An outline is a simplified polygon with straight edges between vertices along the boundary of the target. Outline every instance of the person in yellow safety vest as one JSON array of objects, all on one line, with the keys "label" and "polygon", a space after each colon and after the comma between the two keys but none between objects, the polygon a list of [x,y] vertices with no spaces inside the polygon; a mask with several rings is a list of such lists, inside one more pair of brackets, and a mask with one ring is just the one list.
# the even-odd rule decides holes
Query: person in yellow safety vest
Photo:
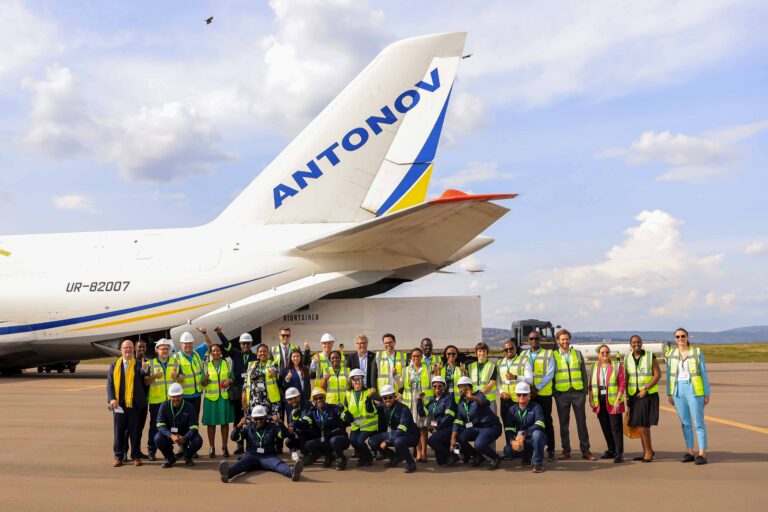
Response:
[{"label": "person in yellow safety vest", "polygon": [[260,344],[256,349],[257,360],[249,363],[246,373],[246,382],[243,392],[243,409],[247,416],[255,406],[260,405],[266,408],[272,421],[279,422],[281,415],[281,397],[278,383],[279,373],[277,366],[269,357],[270,351],[266,344]]},{"label": "person in yellow safety vest", "polygon": [[385,385],[391,385],[397,390],[402,386],[402,382],[401,378],[403,369],[407,363],[407,358],[405,353],[395,351],[396,341],[395,334],[387,333],[382,336],[382,340],[385,350],[381,351],[376,354],[376,361],[378,373],[377,388],[381,388]]},{"label": "person in yellow safety vest", "polygon": [[[707,434],[704,419],[704,409],[710,400],[710,387],[703,354],[699,347],[690,347],[688,331],[679,327],[674,333],[677,346],[670,351],[667,363],[667,393],[670,404],[674,405],[676,409],[681,422],[687,450],[683,457],[681,462],[690,462],[695,461],[696,465],[706,464]],[[698,455],[694,457],[694,447],[693,430],[691,422],[691,414],[697,435],[699,450]]]},{"label": "person in yellow safety vest", "polygon": [[[333,350],[335,339],[331,333],[324,333],[320,339],[322,350],[313,356],[312,357],[310,365],[310,372],[314,377],[316,379],[322,379],[326,371],[326,369],[330,367],[330,355]],[[345,366],[346,359],[342,351],[340,349],[339,351],[341,358],[341,364]]]},{"label": "person in yellow safety vest", "polygon": [[541,332],[533,331],[528,334],[529,349],[522,350],[521,357],[528,359],[532,365],[533,377],[533,386],[531,386],[531,400],[541,405],[544,417],[547,448],[547,456],[550,461],[555,461],[555,440],[552,413],[552,407],[553,381],[555,373],[555,362],[551,350],[541,348]]},{"label": "person in yellow safety vest", "polygon": [[498,360],[496,364],[499,382],[500,400],[500,408],[499,412],[505,431],[509,426],[507,423],[508,417],[507,411],[517,400],[515,389],[517,382],[524,382],[530,385],[533,385],[533,379],[531,362],[521,354],[517,354],[517,346],[513,340],[509,340],[504,343],[503,347],[504,357]]},{"label": "person in yellow safety vest", "polygon": [[222,454],[225,458],[229,457],[227,442],[229,435],[229,425],[234,419],[234,410],[229,398],[228,390],[233,381],[232,364],[230,358],[223,358],[220,344],[214,344],[209,348],[211,360],[206,363],[203,379],[204,393],[203,416],[202,423],[207,426],[207,430],[209,445],[209,458],[215,458],[215,440],[216,426],[220,426],[221,434]]},{"label": "person in yellow safety vest", "polygon": [[467,375],[471,380],[473,385],[477,391],[481,392],[490,403],[490,409],[497,414],[496,396],[497,390],[496,384],[498,379],[498,374],[496,365],[488,360],[489,349],[487,344],[480,342],[475,347],[475,352],[478,360],[469,364],[467,368]]},{"label": "person in yellow safety vest", "polygon": [[290,343],[291,333],[290,327],[281,327],[279,330],[279,343],[271,348],[271,353],[272,355],[271,359],[278,368],[279,371],[290,367],[290,355],[293,349],[301,351],[300,346]]},{"label": "person in yellow safety vest", "polygon": [[570,459],[571,450],[569,433],[570,413],[572,407],[576,421],[582,458],[592,461],[596,460],[590,449],[589,435],[587,430],[585,406],[588,380],[584,359],[580,352],[570,347],[571,333],[565,329],[561,329],[556,334],[559,349],[554,351],[555,369],[554,381],[555,393],[555,398],[560,426],[560,433],[562,448],[560,460]]},{"label": "person in yellow safety vest", "polygon": [[658,383],[661,377],[660,367],[653,353],[643,350],[643,342],[640,336],[634,334],[630,339],[632,352],[625,357],[625,369],[627,376],[627,390],[629,413],[628,426],[638,429],[643,449],[643,455],[634,457],[633,460],[647,463],[652,461],[654,454],[651,441],[650,430],[651,425],[657,425],[659,417],[659,406]]},{"label": "person in yellow safety vest", "polygon": [[348,378],[350,370],[341,365],[341,356],[339,351],[333,350],[330,355],[330,360],[331,366],[326,369],[319,387],[325,390],[326,394],[326,403],[346,407],[346,397]]},{"label": "person in yellow safety vest", "polygon": [[203,358],[209,348],[204,344],[200,344],[197,349],[194,349],[194,336],[189,332],[183,332],[180,338],[181,351],[176,354],[176,358],[179,363],[179,371],[182,376],[181,382],[184,392],[183,399],[192,404],[199,417],[201,406],[201,399],[203,388],[202,384],[203,368],[204,365]]},{"label": "person in yellow safety vest", "polygon": [[172,384],[181,381],[182,377],[179,373],[179,364],[177,359],[170,358],[170,341],[164,338],[155,342],[155,350],[157,357],[149,362],[147,370],[148,375],[143,380],[149,387],[148,399],[150,418],[148,445],[148,460],[155,461],[157,449],[155,442],[155,437],[157,433],[157,418],[160,406],[169,399],[169,390]]},{"label": "person in yellow safety vest", "polygon": [[403,403],[410,408],[414,421],[420,432],[419,442],[416,447],[416,462],[427,462],[426,451],[429,419],[423,413],[423,408],[418,401],[428,399],[435,395],[430,385],[431,374],[430,367],[422,363],[423,353],[420,348],[414,348],[411,352],[411,363],[405,368],[403,378]]},{"label": "person in yellow safety vest", "polygon": [[378,430],[379,415],[377,407],[373,402],[370,389],[364,387],[365,375],[361,369],[355,369],[350,372],[349,377],[352,389],[347,391],[347,409],[353,418],[350,435],[350,443],[356,451],[358,456],[357,467],[373,466],[373,456],[367,444],[367,439],[376,434]]},{"label": "person in yellow safety vest", "polygon": [[589,390],[589,400],[593,410],[597,415],[607,446],[607,450],[600,458],[604,460],[613,459],[614,464],[623,462],[623,414],[625,410],[624,401],[626,394],[626,384],[624,367],[619,360],[612,360],[610,348],[604,344],[598,347],[598,355],[599,359],[592,367]]},{"label": "person in yellow safety vest", "polygon": [[457,347],[453,345],[448,345],[444,350],[444,356],[438,367],[438,373],[445,381],[446,389],[446,393],[452,396],[457,405],[460,399],[460,394],[457,382],[461,377],[466,375],[466,368],[458,363],[458,358],[459,352]]}]

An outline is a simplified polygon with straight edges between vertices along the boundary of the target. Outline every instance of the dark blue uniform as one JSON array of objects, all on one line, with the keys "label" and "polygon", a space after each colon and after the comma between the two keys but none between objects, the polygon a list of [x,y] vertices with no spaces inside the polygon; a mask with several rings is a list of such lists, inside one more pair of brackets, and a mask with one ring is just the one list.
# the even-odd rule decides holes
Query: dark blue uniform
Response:
[{"label": "dark blue uniform", "polygon": [[[538,465],[543,464],[543,453],[547,438],[545,431],[544,411],[541,405],[530,400],[525,409],[521,409],[517,403],[508,408],[505,415],[506,420],[505,435],[507,444],[504,449],[504,453],[507,458],[514,458],[522,456],[524,462],[533,460],[533,464]],[[523,452],[515,452],[510,445],[511,441],[521,432],[525,437]]]},{"label": "dark blue uniform", "polygon": [[325,404],[322,412],[313,406],[306,410],[300,419],[294,422],[294,428],[301,429],[307,432],[312,437],[304,442],[304,451],[316,459],[322,455],[328,457],[335,455],[336,459],[346,460],[343,451],[349,447],[349,440],[345,428],[352,423],[353,419],[351,414],[343,408],[333,404]]},{"label": "dark blue uniform", "polygon": [[[473,395],[481,400],[481,404],[474,401],[467,401],[463,396],[457,406],[457,416],[452,427],[453,431],[459,433],[458,439],[462,453],[471,457],[485,456],[490,460],[494,461],[499,458],[493,447],[494,442],[501,436],[502,428],[499,419],[490,408],[490,403],[482,392],[478,392]],[[474,447],[468,443],[474,440]]]},{"label": "dark blue uniform", "polygon": [[291,477],[291,469],[277,455],[277,444],[286,434],[283,426],[270,422],[266,422],[263,428],[257,429],[254,423],[250,422],[241,429],[235,429],[231,435],[231,439],[237,443],[245,442],[246,448],[246,453],[238,462],[229,467],[227,477],[231,478],[242,473],[260,469],[277,472],[287,477]]},{"label": "dark blue uniform", "polygon": [[396,456],[395,461],[405,460],[408,467],[415,467],[415,462],[411,454],[410,448],[414,447],[418,444],[420,431],[414,422],[412,414],[409,408],[396,400],[390,408],[384,407],[382,413],[389,431],[379,433],[369,438],[368,442],[370,447],[374,450],[379,449],[381,443],[384,441],[395,448]]},{"label": "dark blue uniform", "polygon": [[427,402],[422,405],[422,409],[429,419],[428,429],[431,434],[428,440],[428,444],[434,451],[438,465],[445,465],[448,461],[450,450],[450,441],[453,423],[456,416],[456,403],[452,395],[445,393],[438,399],[434,397],[429,398]]},{"label": "dark blue uniform", "polygon": [[293,433],[289,433],[286,438],[286,446],[293,451],[298,451],[303,454],[305,453],[304,446],[306,441],[320,435],[311,430],[308,426],[296,423],[303,417],[308,414],[313,409],[313,405],[307,401],[301,401],[297,408],[292,408],[286,401],[286,414],[288,426],[293,427]]},{"label": "dark blue uniform", "polygon": [[185,460],[189,460],[202,446],[203,440],[198,431],[198,421],[196,412],[191,403],[183,400],[179,408],[174,408],[171,401],[167,401],[161,404],[158,413],[156,426],[158,430],[154,438],[155,444],[169,462],[175,461],[173,450],[174,444],[171,438],[171,434],[177,434],[185,438],[183,446]]}]

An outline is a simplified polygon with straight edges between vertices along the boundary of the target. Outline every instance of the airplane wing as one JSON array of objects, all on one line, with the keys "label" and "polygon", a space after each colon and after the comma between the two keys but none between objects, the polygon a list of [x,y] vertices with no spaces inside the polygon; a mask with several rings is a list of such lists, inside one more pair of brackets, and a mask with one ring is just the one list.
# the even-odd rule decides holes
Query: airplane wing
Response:
[{"label": "airplane wing", "polygon": [[448,191],[439,198],[390,214],[376,218],[328,235],[303,243],[295,248],[298,252],[313,255],[373,252],[387,252],[415,258],[438,265],[444,263],[509,210],[489,201],[514,198],[517,194],[468,195],[458,191]]}]

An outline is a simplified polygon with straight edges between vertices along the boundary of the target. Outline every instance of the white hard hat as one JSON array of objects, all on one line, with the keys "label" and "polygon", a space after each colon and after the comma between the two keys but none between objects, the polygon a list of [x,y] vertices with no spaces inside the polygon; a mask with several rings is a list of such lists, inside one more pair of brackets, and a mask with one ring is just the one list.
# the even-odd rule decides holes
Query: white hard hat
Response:
[{"label": "white hard hat", "polygon": [[354,369],[350,372],[349,377],[350,379],[354,377],[365,377],[365,375],[363,371],[359,369]]},{"label": "white hard hat", "polygon": [[173,383],[169,388],[168,393],[168,395],[172,397],[175,396],[179,396],[183,395],[183,388],[181,384],[177,383]]},{"label": "white hard hat", "polygon": [[431,382],[433,384],[436,382],[442,383],[445,387],[446,383],[445,379],[441,376],[437,375],[439,376],[436,376],[432,377]]},{"label": "white hard hat", "polygon": [[252,418],[256,418],[265,417],[267,416],[267,412],[265,407],[260,405],[256,405],[253,409],[251,415]]},{"label": "white hard hat", "polygon": [[315,387],[312,391],[311,394],[311,398],[315,398],[317,396],[326,394],[325,390],[319,387]]},{"label": "white hard hat", "polygon": [[291,387],[287,389],[285,394],[285,398],[288,399],[294,398],[300,396],[300,393],[298,389],[294,387]]},{"label": "white hard hat", "polygon": [[395,393],[395,389],[390,385],[384,385],[381,389],[379,394],[383,397],[383,396],[394,395]]},{"label": "white hard hat", "polygon": [[334,342],[336,341],[333,335],[329,333],[324,333],[321,337],[320,341],[322,342],[320,343],[327,342]]},{"label": "white hard hat", "polygon": [[190,332],[186,331],[181,335],[180,340],[181,343],[190,343],[194,342],[194,337]]},{"label": "white hard hat", "polygon": [[515,393],[518,394],[529,394],[530,392],[530,387],[528,383],[524,382],[518,382],[515,387]]},{"label": "white hard hat", "polygon": [[239,343],[253,343],[253,339],[250,333],[244,333],[240,335],[239,339]]},{"label": "white hard hat", "polygon": [[172,346],[172,342],[167,339],[163,338],[162,338],[155,343],[155,347],[158,348],[162,346],[166,346],[170,347]]},{"label": "white hard hat", "polygon": [[457,383],[457,387],[458,386],[466,385],[473,386],[472,382],[470,378],[466,376],[461,376],[463,377],[460,377]]}]

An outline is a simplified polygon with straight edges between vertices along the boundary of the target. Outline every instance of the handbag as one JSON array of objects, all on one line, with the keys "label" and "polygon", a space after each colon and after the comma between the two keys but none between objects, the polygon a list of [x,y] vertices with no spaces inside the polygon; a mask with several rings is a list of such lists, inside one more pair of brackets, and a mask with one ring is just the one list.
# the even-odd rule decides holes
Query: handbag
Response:
[{"label": "handbag", "polygon": [[629,411],[624,413],[623,430],[624,436],[630,439],[639,439],[640,437],[639,431],[637,427],[629,427]]}]

